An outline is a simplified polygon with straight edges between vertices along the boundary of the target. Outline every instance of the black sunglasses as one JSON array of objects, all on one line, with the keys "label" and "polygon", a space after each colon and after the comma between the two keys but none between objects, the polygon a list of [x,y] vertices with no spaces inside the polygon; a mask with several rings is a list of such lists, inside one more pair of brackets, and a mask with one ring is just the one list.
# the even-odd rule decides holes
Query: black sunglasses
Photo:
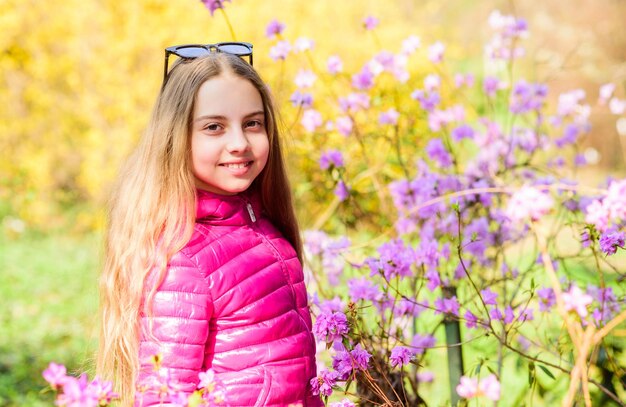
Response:
[{"label": "black sunglasses", "polygon": [[250,65],[253,65],[253,46],[251,43],[243,42],[222,42],[218,43],[202,45],[198,44],[191,44],[172,46],[165,49],[165,59],[163,83],[167,79],[169,56],[173,54],[183,59],[193,59],[208,55],[213,52],[221,52],[243,57],[249,57],[249,61]]}]

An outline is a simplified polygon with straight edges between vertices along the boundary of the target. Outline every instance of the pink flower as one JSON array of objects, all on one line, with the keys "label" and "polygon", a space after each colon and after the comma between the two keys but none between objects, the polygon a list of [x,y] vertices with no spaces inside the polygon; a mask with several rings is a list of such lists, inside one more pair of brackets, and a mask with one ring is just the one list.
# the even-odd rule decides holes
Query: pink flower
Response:
[{"label": "pink flower", "polygon": [[370,106],[370,96],[366,93],[350,93],[347,97],[339,99],[340,108],[345,112],[350,111],[356,112],[356,111],[368,109]]},{"label": "pink flower", "polygon": [[338,132],[344,136],[348,136],[352,133],[353,125],[352,119],[348,116],[340,116],[335,120],[335,124]]},{"label": "pink flower", "polygon": [[282,23],[277,20],[273,20],[267,25],[266,30],[266,36],[269,38],[273,38],[279,35],[283,32],[285,28],[285,24]]},{"label": "pink flower", "polygon": [[67,372],[65,365],[58,364],[51,362],[46,370],[43,371],[43,378],[54,388],[56,388],[63,385],[67,378],[66,374]]},{"label": "pink flower", "polygon": [[607,83],[607,84],[602,85],[599,90],[599,103],[602,104],[606,104],[607,102],[612,96],[615,89],[615,84],[611,83]]},{"label": "pink flower", "polygon": [[112,382],[108,381],[102,381],[97,375],[92,382],[88,386],[89,390],[98,397],[100,405],[106,405],[110,404],[113,400],[118,398],[120,396],[118,394],[113,392],[113,386]]},{"label": "pink flower", "polygon": [[436,90],[440,87],[441,80],[439,76],[435,74],[428,74],[424,79],[424,87],[428,92],[432,92]]},{"label": "pink flower", "polygon": [[445,46],[442,42],[438,41],[429,47],[428,52],[428,57],[431,62],[435,63],[439,63],[443,61],[443,57],[445,49]]},{"label": "pink flower", "polygon": [[553,199],[547,194],[531,186],[524,186],[513,194],[505,211],[506,216],[514,222],[520,222],[529,220],[537,221],[545,215],[550,212],[554,204]]},{"label": "pink flower", "polygon": [[355,404],[347,398],[344,398],[343,400],[335,402],[330,403],[329,406],[330,407],[355,407]]},{"label": "pink flower", "polygon": [[431,348],[435,345],[436,339],[431,335],[426,335],[416,334],[412,340],[411,344],[415,349],[415,354],[419,355],[423,354],[426,349]]},{"label": "pink flower", "polygon": [[566,311],[575,311],[581,318],[585,318],[588,314],[587,306],[592,303],[593,299],[590,295],[586,294],[576,285],[572,285],[572,286],[568,292],[563,293],[562,298],[563,296],[564,307]]},{"label": "pink flower", "polygon": [[379,25],[379,21],[376,17],[369,15],[368,16],[364,18],[363,23],[366,30],[372,30],[378,26]]},{"label": "pink flower", "polygon": [[301,121],[302,126],[308,131],[311,132],[315,131],[317,127],[319,127],[323,122],[321,113],[313,109],[307,109],[303,114]]},{"label": "pink flower", "polygon": [[280,59],[285,60],[291,50],[291,46],[289,42],[284,40],[278,42],[275,46],[270,49],[269,56],[275,61]]},{"label": "pink flower", "polygon": [[410,55],[412,54],[420,47],[421,43],[420,38],[414,35],[412,35],[402,41],[401,53],[405,55]]},{"label": "pink flower", "polygon": [[434,379],[434,373],[430,371],[418,371],[417,376],[417,378],[418,382],[423,383],[429,383],[433,381]]},{"label": "pink flower", "polygon": [[309,70],[300,69],[297,74],[294,81],[298,88],[308,88],[312,87],[318,77],[311,71]]},{"label": "pink flower", "polygon": [[328,72],[332,74],[336,74],[342,71],[343,69],[343,63],[340,57],[335,55],[334,56],[330,56],[327,61],[327,68]]},{"label": "pink flower", "polygon": [[624,114],[626,111],[626,100],[621,100],[615,97],[614,97],[610,99],[609,104],[609,109],[613,114],[618,115]]},{"label": "pink flower", "polygon": [[304,52],[313,49],[315,44],[313,40],[303,37],[301,37],[295,40],[294,47],[296,52]]},{"label": "pink flower", "polygon": [[383,125],[387,124],[390,125],[396,125],[398,122],[399,116],[399,112],[393,108],[391,108],[385,112],[382,112],[379,116],[379,123]]},{"label": "pink flower", "polygon": [[67,407],[97,407],[99,404],[99,394],[90,387],[88,382],[87,375],[83,374],[78,378],[67,376],[67,377],[63,384],[63,393],[57,397],[57,405]]},{"label": "pink flower", "polygon": [[201,0],[205,7],[210,11],[211,15],[214,15],[214,12],[218,9],[223,9],[224,7],[224,3],[231,0]]},{"label": "pink flower", "polygon": [[460,383],[456,388],[457,393],[462,397],[468,399],[480,397],[485,397],[493,401],[496,401],[500,399],[500,384],[495,375],[492,374],[482,379],[479,383],[477,378],[470,378],[465,376],[461,376]]}]

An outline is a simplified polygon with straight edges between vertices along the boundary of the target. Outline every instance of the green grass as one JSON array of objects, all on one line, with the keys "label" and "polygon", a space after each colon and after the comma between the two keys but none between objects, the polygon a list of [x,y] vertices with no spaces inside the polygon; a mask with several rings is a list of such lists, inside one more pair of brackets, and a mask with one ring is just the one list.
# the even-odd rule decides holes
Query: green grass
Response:
[{"label": "green grass", "polygon": [[97,270],[99,266],[99,237],[92,235],[77,237],[57,236],[40,236],[27,233],[15,238],[0,236],[0,361],[0,406],[31,406],[52,405],[52,393],[42,393],[46,386],[41,373],[51,361],[65,364],[72,373],[90,371],[97,340]]}]

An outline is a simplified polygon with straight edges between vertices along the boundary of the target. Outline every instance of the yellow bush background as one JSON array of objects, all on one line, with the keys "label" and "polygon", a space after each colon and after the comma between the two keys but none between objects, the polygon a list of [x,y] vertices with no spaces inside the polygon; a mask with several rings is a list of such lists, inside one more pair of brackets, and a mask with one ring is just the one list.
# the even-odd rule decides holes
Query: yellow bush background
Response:
[{"label": "yellow bush background", "polygon": [[[71,228],[77,231],[100,228],[106,192],[120,162],[143,130],[162,78],[163,47],[190,42],[213,42],[232,39],[220,12],[212,17],[200,1],[190,0],[100,0],[0,0],[0,217],[19,218],[34,228]],[[489,35],[486,18],[494,7],[505,13],[515,13],[529,20],[531,37],[525,44],[531,58],[520,67],[530,80],[546,81],[553,92],[581,87],[587,91],[589,103],[595,103],[598,85],[614,80],[623,93],[626,80],[626,37],[623,24],[626,19],[626,3],[607,0],[558,2],[502,1],[323,0],[309,1],[283,0],[234,0],[225,6],[238,38],[255,43],[255,65],[273,88],[288,124],[294,119],[295,111],[286,106],[296,65],[275,63],[267,55],[273,42],[265,37],[265,27],[274,17],[288,25],[284,35],[292,40],[302,35],[315,40],[314,60],[322,68],[328,55],[340,54],[348,71],[356,71],[379,47],[397,52],[401,40],[412,34],[418,35],[425,46],[439,39],[447,44],[446,56],[461,66],[474,66],[481,62],[482,44]],[[626,142],[618,136],[612,115],[596,118],[591,136],[585,143],[600,151],[602,172],[623,172]],[[314,144],[298,144],[298,128],[290,134],[294,177],[308,168],[298,164],[307,151],[317,157]],[[382,20],[375,39],[362,28],[362,19],[370,13]],[[332,110],[323,103],[316,108]]]}]

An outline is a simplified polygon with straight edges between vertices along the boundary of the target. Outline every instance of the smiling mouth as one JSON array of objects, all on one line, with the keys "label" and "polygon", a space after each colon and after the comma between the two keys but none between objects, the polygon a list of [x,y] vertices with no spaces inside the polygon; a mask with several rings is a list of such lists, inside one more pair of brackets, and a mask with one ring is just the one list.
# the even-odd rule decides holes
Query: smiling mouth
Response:
[{"label": "smiling mouth", "polygon": [[251,165],[252,165],[252,161],[247,161],[249,162],[237,163],[224,163],[219,165],[227,168],[236,169],[240,169],[248,167]]}]

